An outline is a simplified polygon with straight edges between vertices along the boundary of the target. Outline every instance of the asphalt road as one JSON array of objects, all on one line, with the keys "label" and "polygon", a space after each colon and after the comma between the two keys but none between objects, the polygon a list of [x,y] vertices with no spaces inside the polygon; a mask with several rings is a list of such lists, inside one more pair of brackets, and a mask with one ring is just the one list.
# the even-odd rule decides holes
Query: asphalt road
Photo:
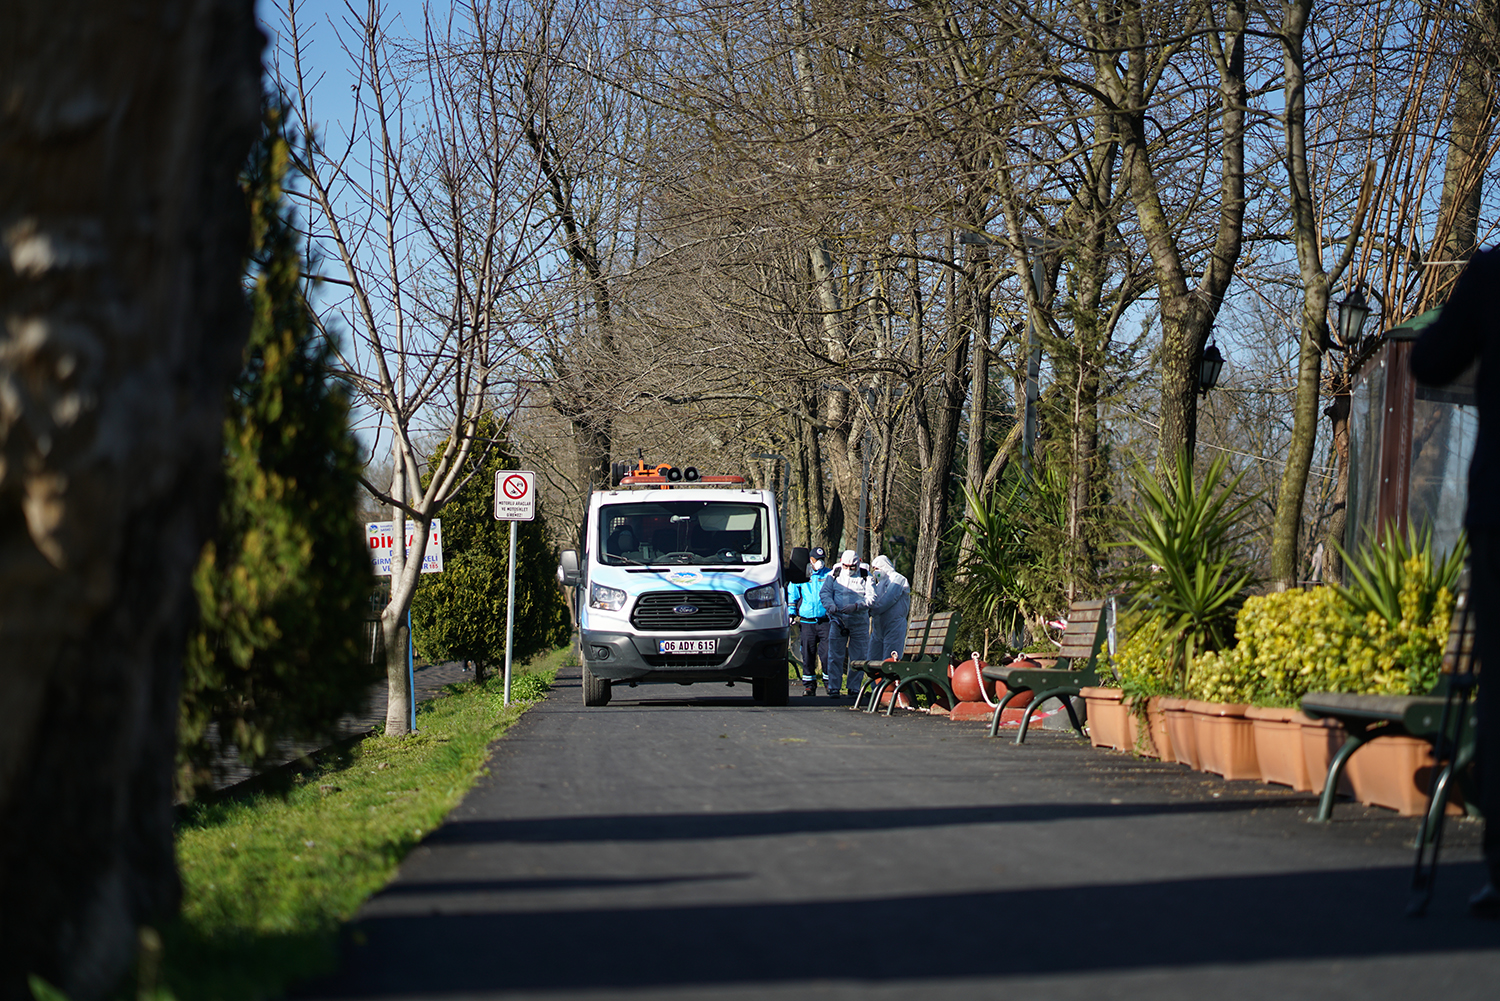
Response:
[{"label": "asphalt road", "polygon": [[984,726],[906,713],[890,719],[795,695],[786,710],[756,707],[745,686],[621,689],[609,708],[584,708],[575,671],[496,746],[490,774],[402,866],[395,881],[367,904],[350,933],[342,971],[298,994],[332,998],[1017,998],[1500,998],[1500,925],[1467,918],[1463,898],[1479,880],[1477,823],[1451,823],[1436,900],[1425,920],[1404,919],[1415,821],[1341,802],[1332,825],[1311,824],[1312,797],[1089,748],[1064,731],[1035,732],[1022,747],[984,737]]}]

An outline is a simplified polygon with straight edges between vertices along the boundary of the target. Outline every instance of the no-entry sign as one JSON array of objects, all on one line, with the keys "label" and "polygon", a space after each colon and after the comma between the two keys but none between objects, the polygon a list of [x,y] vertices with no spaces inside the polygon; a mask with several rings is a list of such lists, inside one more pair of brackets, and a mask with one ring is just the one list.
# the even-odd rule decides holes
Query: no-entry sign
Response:
[{"label": "no-entry sign", "polygon": [[510,521],[530,521],[535,519],[535,475],[534,471],[514,470],[501,470],[496,475],[494,516],[497,520]]}]

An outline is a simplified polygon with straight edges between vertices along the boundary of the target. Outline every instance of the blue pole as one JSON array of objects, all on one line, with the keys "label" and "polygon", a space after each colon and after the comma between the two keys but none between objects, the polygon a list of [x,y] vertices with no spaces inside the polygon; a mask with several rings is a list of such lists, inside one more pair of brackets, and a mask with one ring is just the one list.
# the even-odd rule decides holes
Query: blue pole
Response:
[{"label": "blue pole", "polygon": [[416,732],[415,696],[413,658],[413,642],[411,628],[411,612],[408,608],[407,617],[408,647],[408,686],[410,721],[410,728],[412,732]]}]

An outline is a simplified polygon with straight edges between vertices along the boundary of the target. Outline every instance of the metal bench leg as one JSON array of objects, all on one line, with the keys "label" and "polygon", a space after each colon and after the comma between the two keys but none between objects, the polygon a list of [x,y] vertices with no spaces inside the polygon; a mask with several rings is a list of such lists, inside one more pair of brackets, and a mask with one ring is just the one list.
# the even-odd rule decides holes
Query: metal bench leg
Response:
[{"label": "metal bench leg", "polygon": [[1418,846],[1436,843],[1438,829],[1443,822],[1448,799],[1449,785],[1454,775],[1452,762],[1442,767],[1433,790],[1432,801],[1429,811],[1424,817],[1422,825],[1418,833]]},{"label": "metal bench leg", "polygon": [[1029,723],[1034,713],[1040,709],[1043,701],[1043,697],[1035,697],[1023,710],[1023,717],[1021,721],[1017,737],[1014,743],[1018,745],[1024,743],[1029,727]]},{"label": "metal bench leg", "polygon": [[1007,693],[996,707],[991,720],[988,736],[992,738],[997,736],[1002,714],[1010,702],[1025,689],[1007,689]]},{"label": "metal bench leg", "polygon": [[870,687],[870,677],[867,671],[855,695],[854,702],[852,708],[856,710],[858,709],[862,698],[866,689]]},{"label": "metal bench leg", "polygon": [[1330,763],[1318,812],[1315,818],[1316,822],[1329,822],[1332,811],[1337,792],[1338,783],[1347,760],[1360,747],[1369,739],[1363,734],[1351,734],[1343,745],[1335,754]]},{"label": "metal bench leg", "polygon": [[886,689],[891,685],[893,679],[887,678],[881,678],[879,683],[872,691],[870,703],[864,711],[870,714],[874,714],[878,711],[881,697]]},{"label": "metal bench leg", "polygon": [[915,679],[906,679],[896,684],[886,709],[885,715],[888,717],[892,716],[902,689],[908,682]]}]

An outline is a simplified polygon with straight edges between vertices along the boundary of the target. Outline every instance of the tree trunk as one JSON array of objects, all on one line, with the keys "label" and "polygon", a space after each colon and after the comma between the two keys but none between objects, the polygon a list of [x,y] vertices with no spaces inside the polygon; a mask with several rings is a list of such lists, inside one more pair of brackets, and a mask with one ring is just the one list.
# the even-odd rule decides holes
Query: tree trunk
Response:
[{"label": "tree trunk", "polygon": [[911,616],[918,617],[930,614],[935,606],[941,539],[947,524],[949,479],[956,454],[966,387],[967,337],[951,330],[949,343],[945,345],[946,359],[930,407],[919,406],[919,420],[928,432],[919,436],[920,485],[918,495],[918,539],[911,582]]},{"label": "tree trunk", "polygon": [[1285,5],[1282,37],[1284,78],[1286,159],[1293,237],[1299,260],[1303,297],[1300,327],[1298,366],[1293,407],[1293,427],[1276,501],[1271,546],[1271,584],[1274,591],[1294,588],[1298,579],[1299,540],[1306,486],[1316,438],[1323,347],[1327,337],[1328,281],[1323,269],[1322,248],[1306,142],[1303,40],[1311,12],[1312,0],[1293,0]]},{"label": "tree trunk", "polygon": [[[1490,138],[1496,111],[1496,97],[1492,74],[1495,56],[1496,0],[1481,0],[1469,14],[1470,22],[1459,63],[1452,122],[1445,159],[1438,223],[1445,232],[1440,251],[1443,260],[1465,262],[1476,250],[1484,173],[1490,161]],[[1429,268],[1424,276],[1423,309],[1429,309],[1445,301],[1449,290],[1462,272],[1464,263]]]},{"label": "tree trunk", "polygon": [[112,988],[133,960],[139,927],[170,915],[177,902],[171,807],[180,663],[193,602],[189,576],[213,527],[226,388],[236,371],[248,321],[240,281],[249,217],[236,181],[259,121],[259,37],[249,2],[75,2],[11,5],[0,38],[0,219],[0,307],[5,315],[0,331],[0,418],[0,695],[8,712],[0,749],[0,999],[30,998],[25,975],[38,974],[78,1001],[99,997]]},{"label": "tree trunk", "polygon": [[1161,375],[1158,469],[1171,470],[1181,450],[1192,454],[1196,447],[1198,375],[1204,348],[1243,247],[1247,86],[1245,75],[1245,39],[1247,6],[1244,0],[1230,0],[1224,11],[1222,34],[1206,34],[1218,67],[1220,98],[1219,216],[1212,246],[1196,289],[1188,286],[1189,267],[1175,226],[1167,210],[1161,184],[1151,162],[1147,115],[1149,87],[1154,85],[1145,25],[1148,14],[1139,3],[1130,3],[1122,40],[1132,52],[1123,76],[1115,76],[1113,55],[1096,60],[1096,69],[1112,95],[1120,130],[1123,168],[1129,180],[1130,196],[1154,271],[1162,317],[1162,344],[1158,367]]}]

